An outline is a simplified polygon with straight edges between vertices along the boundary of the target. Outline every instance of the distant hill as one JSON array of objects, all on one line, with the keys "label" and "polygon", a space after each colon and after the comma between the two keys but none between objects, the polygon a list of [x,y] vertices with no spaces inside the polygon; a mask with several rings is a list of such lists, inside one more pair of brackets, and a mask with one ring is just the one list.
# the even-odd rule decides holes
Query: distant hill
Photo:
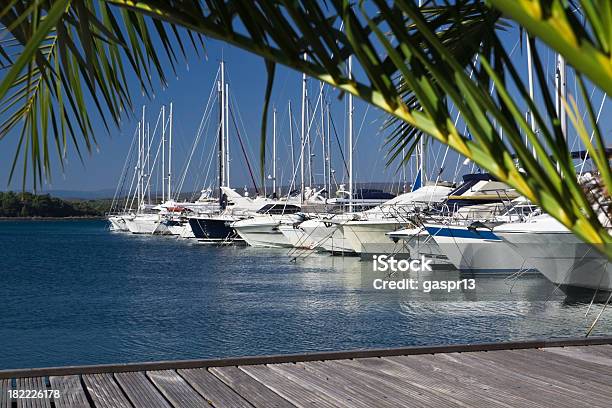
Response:
[{"label": "distant hill", "polygon": [[0,192],[0,217],[94,217],[103,216],[110,204],[108,200],[67,200],[51,196],[48,194],[34,194],[27,192]]}]

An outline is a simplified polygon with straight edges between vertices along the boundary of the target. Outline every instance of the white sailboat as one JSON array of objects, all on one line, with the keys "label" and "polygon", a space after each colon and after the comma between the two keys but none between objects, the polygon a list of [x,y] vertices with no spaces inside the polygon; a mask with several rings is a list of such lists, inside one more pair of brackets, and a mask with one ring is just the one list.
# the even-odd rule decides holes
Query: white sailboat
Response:
[{"label": "white sailboat", "polygon": [[134,234],[158,234],[162,235],[167,234],[171,234],[167,227],[163,224],[164,218],[157,208],[157,212],[151,213],[140,213],[125,217],[126,224],[130,232]]},{"label": "white sailboat", "polygon": [[[152,170],[155,166],[155,162],[151,163],[150,155],[152,144],[152,140],[148,124],[145,127],[145,107],[143,106],[141,123],[139,137],[139,155],[137,171],[138,173],[137,196],[138,202],[138,208],[135,214],[129,214],[124,217],[127,227],[132,234],[151,234],[168,235],[172,233],[165,222],[172,213],[170,209],[174,207],[173,203],[156,205],[151,204],[150,190],[152,174]],[[162,137],[160,141],[160,147],[165,148],[165,107],[161,108],[160,115],[162,118]],[[169,119],[170,127],[170,150],[172,142],[172,104],[171,102]],[[169,170],[168,177],[168,197],[171,197],[171,174]],[[171,169],[171,154],[169,157]],[[162,202],[167,198],[164,195]],[[154,130],[153,139],[155,136],[155,128]],[[161,172],[165,172],[165,167]]]},{"label": "white sailboat", "polygon": [[[139,122],[134,133],[130,147],[126,156],[124,166],[119,179],[107,217],[109,224],[109,230],[117,232],[129,232],[126,221],[126,215],[129,213],[128,208],[130,206],[132,197],[132,189],[135,180],[138,174],[138,167],[136,167],[132,177],[131,183],[127,192],[123,191],[124,183],[126,183],[133,158],[134,149],[136,142],[140,143],[140,122]],[[125,194],[123,208],[120,208],[121,194]],[[138,159],[140,156],[140,150],[138,153]]]},{"label": "white sailboat", "polygon": [[[347,125],[348,147],[348,188],[342,183],[336,193],[337,197],[324,200],[326,206],[336,206],[349,212],[338,214],[309,214],[310,218],[298,224],[283,224],[279,228],[286,238],[295,248],[314,249],[337,253],[354,253],[353,249],[344,237],[344,232],[339,226],[356,218],[355,210],[376,207],[388,201],[388,197],[383,194],[373,195],[371,191],[355,191],[353,164],[354,138],[353,120],[354,116],[353,96],[348,94],[348,120]],[[328,108],[328,131],[327,140],[328,150],[325,154],[326,137],[322,135],[324,163],[323,161],[324,185],[331,186],[331,163],[329,159],[329,130],[330,116]],[[305,131],[304,110],[306,94],[306,79],[304,75],[302,91],[302,146],[306,141]],[[303,166],[301,166],[302,194],[306,209],[308,202],[315,202],[314,198],[309,198],[307,193],[304,193]],[[352,77],[352,58],[348,58],[348,76]],[[321,129],[324,129],[323,122],[324,112],[321,107]],[[303,152],[301,158],[303,164]]]},{"label": "white sailboat", "polygon": [[109,215],[108,219],[110,223],[110,227],[109,227],[111,231],[129,231],[124,218],[122,215]]}]

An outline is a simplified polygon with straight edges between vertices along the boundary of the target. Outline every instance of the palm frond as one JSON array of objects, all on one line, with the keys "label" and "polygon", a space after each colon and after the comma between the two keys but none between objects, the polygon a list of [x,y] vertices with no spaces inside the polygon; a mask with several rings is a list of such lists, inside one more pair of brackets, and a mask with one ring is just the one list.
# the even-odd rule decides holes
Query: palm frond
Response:
[{"label": "palm frond", "polygon": [[574,6],[570,6],[566,0],[511,0],[489,0],[492,5],[525,28],[533,35],[564,56],[573,67],[595,83],[608,94],[612,94],[612,2],[606,1],[576,0]]},{"label": "palm frond", "polygon": [[[0,59],[7,68],[0,84],[0,139],[21,126],[20,140],[9,178],[13,177],[18,159],[23,158],[23,184],[30,169],[34,188],[45,178],[51,178],[51,158],[48,145],[54,144],[61,165],[71,142],[82,161],[82,151],[92,149],[97,143],[96,132],[92,124],[92,113],[100,118],[107,132],[118,126],[121,118],[133,111],[131,93],[135,90],[127,78],[137,78],[141,92],[152,95],[156,79],[165,86],[166,69],[154,45],[156,35],[164,46],[165,56],[173,70],[178,59],[171,46],[171,38],[185,48],[176,27],[170,35],[167,25],[158,20],[145,19],[142,14],[126,9],[117,9],[102,1],[14,1],[2,11],[0,22],[3,26],[3,40],[0,44]],[[95,107],[95,112],[91,112],[90,103]]]},{"label": "palm frond", "polygon": [[[458,0],[451,2],[426,1],[421,8],[409,0],[359,2],[355,4],[348,0],[330,0],[324,3],[288,0],[257,0],[245,5],[244,1],[158,0],[55,1],[14,2],[3,13],[1,21],[21,49],[14,60],[7,44],[0,47],[0,57],[9,69],[0,86],[0,102],[7,103],[9,89],[19,96],[24,83],[29,93],[30,79],[41,73],[41,84],[54,84],[45,78],[59,78],[59,85],[40,92],[39,98],[52,101],[51,105],[32,104],[40,108],[15,117],[26,118],[22,130],[26,151],[46,160],[46,127],[38,122],[55,116],[60,126],[52,126],[55,138],[65,144],[65,127],[74,138],[76,127],[81,133],[80,140],[95,143],[81,82],[97,104],[98,115],[117,123],[121,115],[131,108],[130,89],[123,73],[127,67],[140,78],[142,90],[150,92],[154,77],[165,83],[164,67],[152,44],[152,36],[158,35],[171,65],[177,60],[170,44],[174,41],[156,20],[229,43],[263,57],[270,64],[283,64],[360,98],[396,118],[389,136],[390,158],[396,158],[400,149],[411,148],[422,133],[451,147],[520,192],[612,259],[612,238],[601,224],[574,175],[572,159],[553,102],[536,45],[542,43],[564,54],[574,68],[605,92],[612,92],[611,38],[612,16],[610,3],[581,1],[583,23],[565,0]],[[539,106],[532,100],[514,62],[499,38],[506,22],[500,19],[500,13],[525,27],[531,35],[535,69],[544,106]],[[590,109],[589,120],[595,136],[594,143],[586,143],[587,126],[579,121],[575,106],[566,100],[566,109],[595,162],[610,194],[610,174],[603,141]],[[539,133],[534,132],[522,113],[526,105],[533,112]],[[40,48],[44,38],[58,36],[50,55]],[[358,75],[350,77],[345,66],[349,56],[355,56]],[[451,110],[460,111],[463,126],[456,126]],[[272,81],[271,76],[265,95],[267,107]],[[4,125],[9,132],[19,120]],[[122,56],[129,62],[124,68]]]}]

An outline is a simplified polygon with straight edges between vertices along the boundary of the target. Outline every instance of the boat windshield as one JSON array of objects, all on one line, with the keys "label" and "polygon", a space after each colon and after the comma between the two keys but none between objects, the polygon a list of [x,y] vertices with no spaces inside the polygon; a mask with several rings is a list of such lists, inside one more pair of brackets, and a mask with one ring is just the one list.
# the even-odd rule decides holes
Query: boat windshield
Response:
[{"label": "boat windshield", "polygon": [[268,204],[263,207],[257,211],[257,213],[264,214],[278,215],[279,214],[294,214],[300,212],[301,208],[299,206],[286,204]]}]

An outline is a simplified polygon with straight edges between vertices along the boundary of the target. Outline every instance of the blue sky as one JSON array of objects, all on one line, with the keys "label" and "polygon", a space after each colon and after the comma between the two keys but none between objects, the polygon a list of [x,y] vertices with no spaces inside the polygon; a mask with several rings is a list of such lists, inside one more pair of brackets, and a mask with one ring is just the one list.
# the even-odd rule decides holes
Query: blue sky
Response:
[{"label": "blue sky", "polygon": [[[150,100],[140,94],[136,82],[132,90],[134,103],[137,108],[136,118],[124,121],[118,129],[111,129],[110,135],[96,120],[98,146],[89,154],[85,154],[85,165],[80,162],[74,150],[70,149],[64,171],[57,165],[57,157],[52,158],[54,163],[51,183],[43,186],[43,190],[78,190],[89,191],[114,188],[120,175],[143,104],[147,105],[147,118],[152,129],[162,105],[174,102],[174,173],[178,175],[183,167],[196,134],[222,55],[225,62],[231,97],[237,107],[247,132],[242,136],[254,170],[258,170],[260,127],[266,81],[266,70],[261,58],[231,46],[212,40],[207,40],[207,56],[197,56],[191,51],[185,64],[177,68],[177,78],[169,72],[168,88],[156,87],[156,96]],[[400,177],[396,166],[386,168],[382,143],[384,138],[378,131],[383,118],[380,111],[355,99],[354,123],[356,136],[355,165],[357,181],[397,181]],[[302,75],[285,67],[278,67],[271,103],[277,107],[278,139],[277,149],[279,163],[278,176],[284,175],[283,185],[289,182],[290,165],[287,101],[292,100],[293,115],[298,127],[293,129],[295,137],[299,137],[301,86]],[[17,134],[13,133],[0,142],[0,189],[20,190],[22,178],[19,171],[8,186],[8,175],[17,144]],[[230,124],[232,166],[230,177],[232,185],[240,188],[251,184],[246,165],[232,125]],[[340,98],[337,91],[328,88],[326,98],[332,105],[333,120],[342,143],[346,132],[346,98]],[[202,149],[208,149],[204,158],[213,146],[208,143],[214,139],[214,132],[210,131],[202,136],[204,143],[192,160],[193,173],[207,165],[199,163]],[[332,168],[337,169],[338,182],[345,176],[336,141],[332,139]],[[314,175],[322,174],[320,141],[314,148]],[[315,105],[319,90],[319,81],[308,79],[311,104]],[[201,188],[195,184],[198,174],[189,174],[184,185],[185,192]],[[271,157],[271,114],[270,110],[268,153]],[[318,113],[312,127],[318,126],[320,119]]]},{"label": "blue sky", "polygon": [[[99,121],[93,123],[97,128],[98,145],[85,159],[85,165],[79,161],[74,149],[70,149],[64,171],[57,166],[57,157],[53,157],[54,164],[51,183],[43,185],[43,191],[70,190],[91,191],[114,188],[119,178],[143,104],[147,105],[147,118],[152,129],[162,104],[174,103],[174,175],[180,175],[197,131],[221,58],[226,61],[226,69],[232,100],[236,103],[243,126],[242,137],[253,168],[258,169],[259,144],[261,117],[266,80],[266,71],[261,58],[214,40],[206,40],[206,57],[190,52],[185,64],[179,67],[175,78],[168,69],[169,84],[166,90],[157,85],[155,98],[150,100],[140,95],[136,82],[132,90],[135,105],[137,109],[136,118],[124,121],[118,129],[112,129],[109,135]],[[384,115],[376,109],[355,99],[355,181],[360,182],[383,181],[401,183],[403,179],[412,180],[414,166],[409,166],[403,172],[397,170],[397,164],[386,167],[384,136],[379,131]],[[301,87],[301,73],[278,66],[272,101],[278,111],[278,176],[280,184],[288,184],[291,178],[287,105],[290,99],[293,105],[296,139],[299,134]],[[182,191],[194,191],[214,183],[215,163],[211,168],[207,183],[203,180],[208,168],[208,161],[215,139],[214,131],[209,127],[202,137],[202,142],[194,155]],[[0,142],[0,190],[21,188],[21,175],[19,171],[9,185],[8,176],[17,141],[14,133]],[[251,185],[244,159],[232,125],[231,129],[231,185],[240,189],[246,185]],[[326,98],[332,105],[333,120],[346,156],[346,97],[340,100],[338,91],[328,88]],[[472,166],[463,166],[455,154],[451,153],[447,158],[444,175],[451,180],[456,172],[462,173],[471,170]],[[336,172],[336,181],[341,182],[347,178],[336,141],[332,136],[332,167]],[[315,184],[320,186],[322,169],[320,141],[313,148],[315,154],[314,161]],[[435,144],[430,150],[431,169],[439,168],[445,147]],[[612,111],[608,103],[602,114],[601,125],[609,141]],[[309,90],[312,104],[316,103],[319,86],[317,80],[309,79]],[[512,48],[516,42],[517,30],[513,29],[504,35],[507,47]],[[596,92],[593,105],[598,109],[602,94]],[[269,126],[268,157],[271,157],[271,121]],[[547,63],[552,66],[552,53],[547,52]],[[518,48],[513,57],[525,59]],[[572,84],[568,83],[568,92],[573,93]],[[316,127],[320,121],[318,115],[314,122]]]}]

